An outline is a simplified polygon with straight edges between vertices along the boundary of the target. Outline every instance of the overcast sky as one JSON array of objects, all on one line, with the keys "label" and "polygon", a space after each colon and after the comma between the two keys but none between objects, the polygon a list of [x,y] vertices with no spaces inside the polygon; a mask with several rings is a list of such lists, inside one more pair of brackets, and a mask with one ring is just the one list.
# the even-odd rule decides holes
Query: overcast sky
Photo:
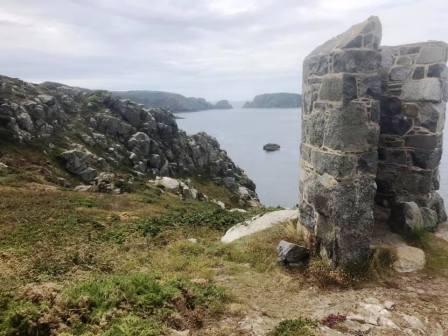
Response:
[{"label": "overcast sky", "polygon": [[314,47],[371,15],[378,15],[383,23],[383,44],[398,44],[428,40],[448,40],[448,0],[352,0],[348,1],[326,0],[315,1],[289,0],[75,0],[0,0],[0,60],[1,74],[36,82],[50,80],[83,87],[117,90],[141,89],[170,91],[215,100],[219,99],[242,100],[250,99],[256,94],[267,92],[299,92],[302,60]]}]

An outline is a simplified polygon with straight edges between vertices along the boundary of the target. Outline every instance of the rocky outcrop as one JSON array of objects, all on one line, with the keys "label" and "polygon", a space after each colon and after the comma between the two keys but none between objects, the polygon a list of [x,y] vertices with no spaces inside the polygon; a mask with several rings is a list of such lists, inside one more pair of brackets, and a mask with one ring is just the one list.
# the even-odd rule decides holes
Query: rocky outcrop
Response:
[{"label": "rocky outcrop", "polygon": [[349,267],[367,261],[370,252],[369,248],[373,230],[375,201],[390,212],[389,225],[395,230],[403,233],[425,229],[434,230],[438,223],[446,219],[443,201],[436,191],[439,187],[438,176],[447,92],[447,44],[440,42],[430,42],[394,47],[379,47],[381,39],[381,25],[378,18],[372,17],[366,21],[351,28],[346,32],[320,46],[305,59],[303,73],[302,140],[301,148],[300,221],[308,230],[309,242],[319,254],[335,266]]},{"label": "rocky outcrop", "polygon": [[113,172],[117,171],[150,177],[161,176],[202,176],[228,188],[239,198],[242,187],[246,189],[245,201],[257,200],[254,183],[233,162],[215,139],[204,133],[189,136],[183,131],[179,130],[173,115],[161,109],[150,109],[131,101],[117,98],[105,91],[94,91],[53,83],[33,84],[0,75],[0,138],[4,141],[30,143],[40,146],[41,150],[49,155],[57,156],[66,170],[86,183],[93,183],[100,172]]},{"label": "rocky outcrop", "polygon": [[254,97],[253,101],[244,103],[243,108],[296,108],[300,106],[301,100],[301,95],[292,93],[273,93],[269,94],[264,94],[258,95]]}]

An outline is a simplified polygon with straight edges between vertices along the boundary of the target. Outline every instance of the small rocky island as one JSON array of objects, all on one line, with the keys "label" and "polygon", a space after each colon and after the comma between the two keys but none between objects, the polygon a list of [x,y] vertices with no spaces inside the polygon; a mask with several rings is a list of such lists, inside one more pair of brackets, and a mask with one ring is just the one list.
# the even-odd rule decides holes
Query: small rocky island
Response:
[{"label": "small rocky island", "polygon": [[280,149],[280,145],[273,143],[268,143],[263,146],[263,150],[269,152],[278,151]]},{"label": "small rocky island", "polygon": [[229,102],[228,100],[220,100],[214,105],[214,109],[233,109],[233,107]]},{"label": "small rocky island", "polygon": [[243,108],[296,108],[300,106],[301,102],[301,95],[293,93],[271,93],[265,94],[258,95],[254,97],[253,101],[244,103]]}]

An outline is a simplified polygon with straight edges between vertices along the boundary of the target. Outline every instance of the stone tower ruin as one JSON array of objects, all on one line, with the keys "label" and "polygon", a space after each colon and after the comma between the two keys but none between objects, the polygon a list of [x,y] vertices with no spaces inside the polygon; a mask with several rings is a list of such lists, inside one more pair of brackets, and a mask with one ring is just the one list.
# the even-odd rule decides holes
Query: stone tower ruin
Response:
[{"label": "stone tower ruin", "polygon": [[366,21],[354,26],[344,33],[324,43],[307,56],[303,65],[303,87],[300,192],[299,208],[301,225],[306,228],[310,244],[320,255],[334,266],[346,267],[366,261],[370,254],[370,247],[375,221],[374,210],[376,206],[384,207],[390,216],[388,222],[392,230],[405,233],[410,230],[433,229],[446,218],[443,201],[436,191],[439,187],[438,168],[442,152],[442,136],[446,103],[448,99],[448,73],[446,65],[448,54],[448,44],[441,42],[428,42],[392,47],[381,47],[381,23],[377,17],[371,17]]}]

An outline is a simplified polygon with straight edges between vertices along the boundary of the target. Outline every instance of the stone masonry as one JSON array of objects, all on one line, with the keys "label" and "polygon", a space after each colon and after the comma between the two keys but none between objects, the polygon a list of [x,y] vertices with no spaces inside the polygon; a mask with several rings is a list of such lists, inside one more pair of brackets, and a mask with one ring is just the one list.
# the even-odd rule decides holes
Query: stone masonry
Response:
[{"label": "stone masonry", "polygon": [[447,96],[447,45],[441,42],[432,42],[396,47],[380,47],[381,37],[381,23],[377,17],[371,17],[366,21],[354,26],[344,33],[328,41],[316,49],[305,59],[303,67],[303,91],[300,195],[299,205],[300,222],[307,230],[310,244],[317,253],[335,267],[350,267],[365,262],[370,254],[370,243],[375,222],[374,209],[377,202],[391,212],[390,222],[393,229],[400,231],[410,217],[418,217],[420,224],[429,228],[446,219],[442,198],[434,191],[438,189],[438,165],[440,160],[445,107]]},{"label": "stone masonry", "polygon": [[376,199],[379,204],[391,209],[389,224],[394,231],[406,233],[411,230],[434,230],[438,223],[447,220],[442,199],[436,191],[439,187],[439,174],[438,169],[442,154],[442,135],[445,119],[445,112],[447,97],[447,69],[448,45],[442,42],[427,42],[395,47],[382,47],[382,69],[383,91],[381,99],[381,112],[378,171],[377,178],[378,189]]}]

